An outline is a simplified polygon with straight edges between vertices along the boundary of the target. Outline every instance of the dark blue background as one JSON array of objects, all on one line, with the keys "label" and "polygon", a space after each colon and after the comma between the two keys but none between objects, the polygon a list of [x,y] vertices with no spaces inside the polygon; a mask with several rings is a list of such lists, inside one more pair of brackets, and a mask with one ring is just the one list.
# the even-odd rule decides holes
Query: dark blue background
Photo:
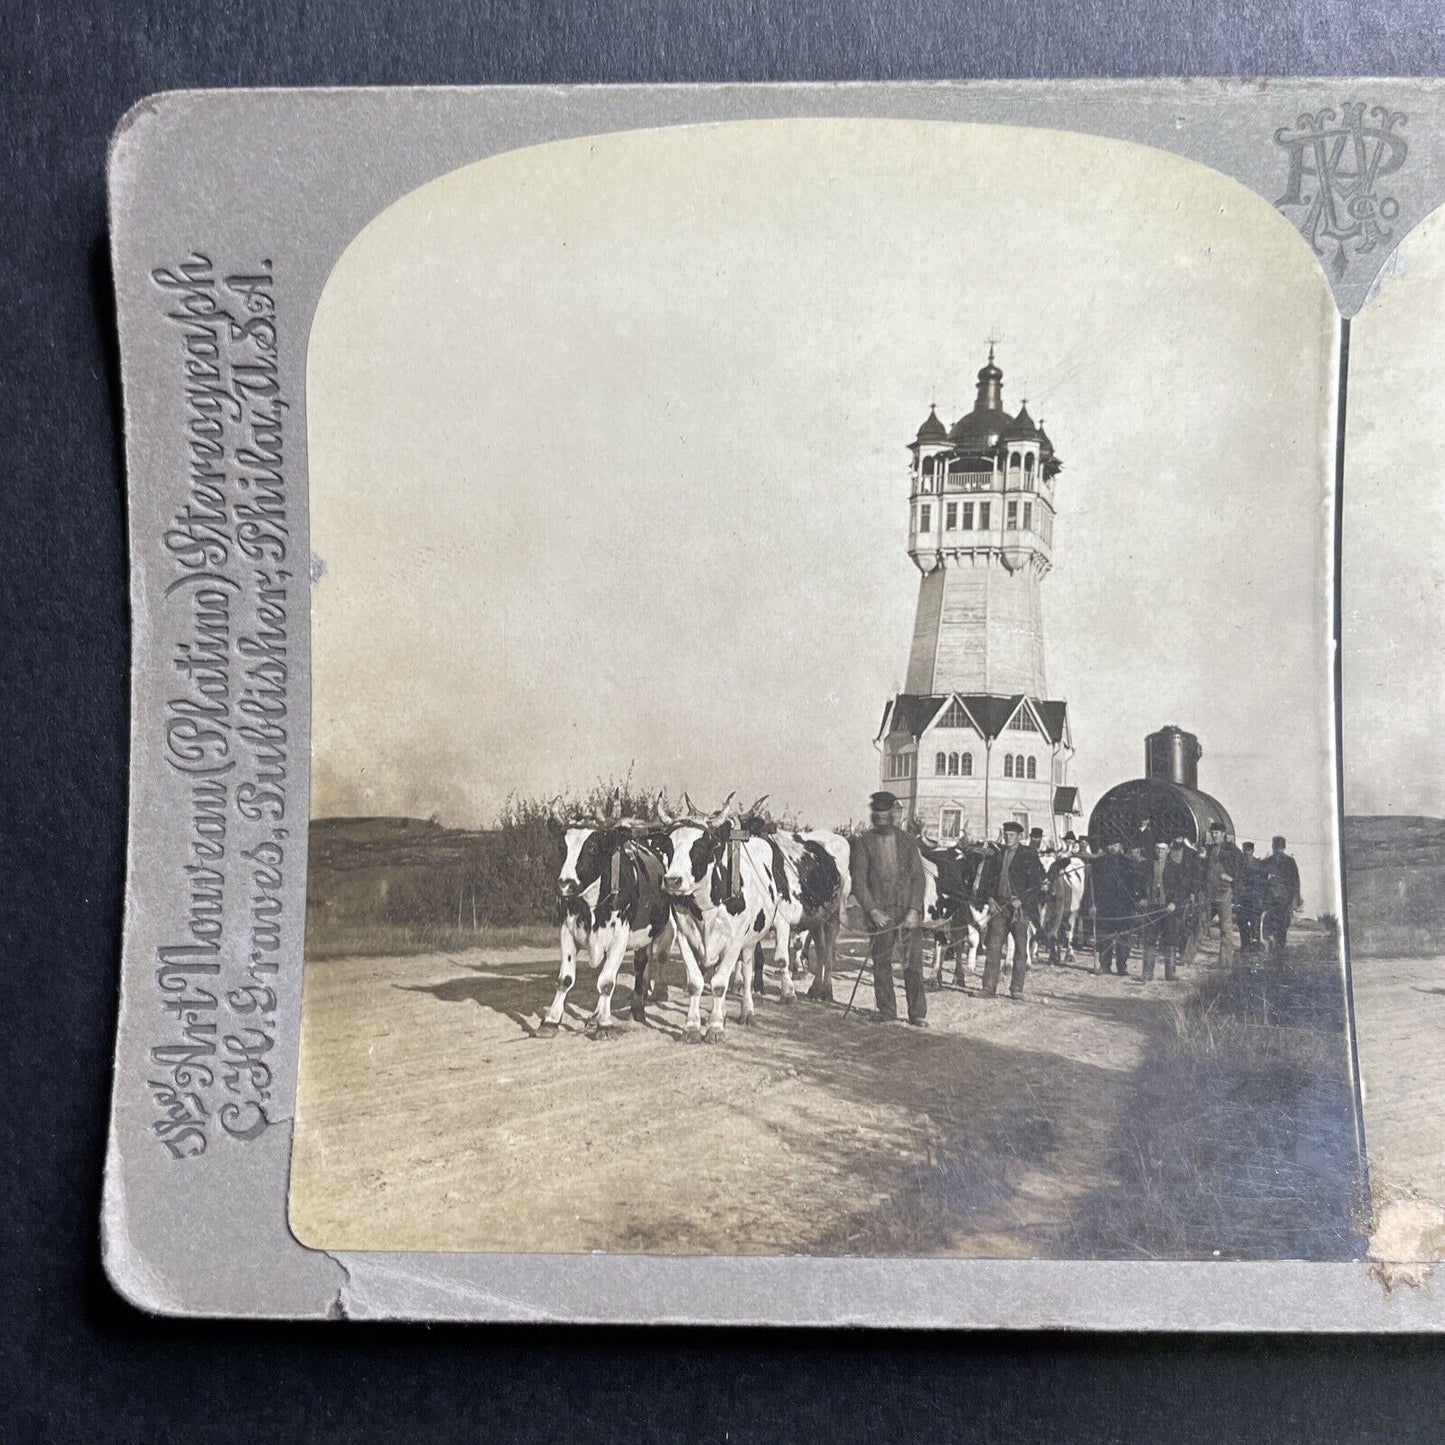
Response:
[{"label": "dark blue background", "polygon": [[103,166],[108,133],[131,102],[153,90],[186,86],[1208,74],[1433,74],[1445,69],[1445,38],[1435,4],[1043,3],[823,0],[791,4],[497,0],[436,4],[357,0],[282,3],[22,4],[0,2],[0,228],[0,348],[0,576],[4,727],[0,955],[0,1279],[0,1436],[17,1440],[224,1440],[374,1438],[792,1439],[1212,1439],[1437,1441],[1445,1437],[1440,1345],[1426,1341],[942,1337],[828,1333],[256,1326],[151,1322],[115,1299],[98,1268],[97,1223],[123,882],[128,628],[117,372],[105,261]]}]

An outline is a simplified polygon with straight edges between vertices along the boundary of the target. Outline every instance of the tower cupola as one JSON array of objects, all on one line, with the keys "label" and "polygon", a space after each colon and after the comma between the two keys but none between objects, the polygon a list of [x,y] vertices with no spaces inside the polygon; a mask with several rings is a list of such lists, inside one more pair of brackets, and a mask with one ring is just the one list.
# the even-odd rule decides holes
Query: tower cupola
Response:
[{"label": "tower cupola", "polygon": [[913,447],[915,448],[934,443],[941,444],[947,442],[947,431],[937,414],[936,404],[932,404],[929,415],[919,427]]},{"label": "tower cupola", "polygon": [[987,364],[977,372],[977,387],[975,411],[996,411],[1002,409],[1002,371],[994,362],[994,344],[990,344]]}]

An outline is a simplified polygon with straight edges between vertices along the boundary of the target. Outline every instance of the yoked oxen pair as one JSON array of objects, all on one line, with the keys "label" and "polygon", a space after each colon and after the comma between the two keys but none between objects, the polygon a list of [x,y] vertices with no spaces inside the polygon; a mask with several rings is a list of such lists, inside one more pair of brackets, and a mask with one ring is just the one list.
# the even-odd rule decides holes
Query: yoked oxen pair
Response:
[{"label": "yoked oxen pair", "polygon": [[649,972],[660,974],[675,935],[670,904],[664,888],[665,863],[656,824],[612,815],[599,823],[567,823],[553,807],[548,828],[562,843],[564,856],[557,883],[561,960],[557,992],[537,1032],[544,1038],[557,1035],[567,996],[575,981],[578,953],[585,952],[597,973],[598,1003],[584,1028],[598,1039],[610,1039],[617,1033],[610,1006],[618,974],[630,950],[638,950],[631,1014],[634,1020],[644,1021]]},{"label": "yoked oxen pair", "polygon": [[[763,831],[760,826],[742,827],[729,798],[718,812],[702,815],[683,794],[688,816],[675,819],[659,805],[659,814],[669,826],[668,840],[660,846],[667,855],[665,884],[688,977],[689,999],[685,1036],[691,1041],[719,1042],[724,1036],[727,994],[735,972],[741,972],[743,1025],[751,1025],[755,1019],[752,955],[771,927],[777,932],[784,1002],[796,997],[788,964],[790,938],[795,930],[814,930],[820,958],[831,968],[848,880],[846,842],[833,835]],[[705,987],[712,995],[708,1025],[704,1036],[701,1019],[701,998]],[[756,816],[763,799],[750,811]]]}]

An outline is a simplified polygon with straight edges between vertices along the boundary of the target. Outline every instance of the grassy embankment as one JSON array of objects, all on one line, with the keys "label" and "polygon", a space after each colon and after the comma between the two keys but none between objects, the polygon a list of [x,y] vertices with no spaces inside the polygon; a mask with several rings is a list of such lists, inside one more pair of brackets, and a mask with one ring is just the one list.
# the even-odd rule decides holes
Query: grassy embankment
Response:
[{"label": "grassy embankment", "polygon": [[1077,1251],[1085,1255],[1128,1258],[1349,1259],[1359,1257],[1367,1231],[1344,1024],[1344,990],[1336,937],[1325,930],[1300,928],[1283,959],[1242,955],[1228,968],[1200,955],[1193,992],[1170,1009],[1169,1025],[1135,1076],[1111,1161],[1115,1183],[1076,1212],[1071,1231]]},{"label": "grassy embankment", "polygon": [[1354,816],[1344,819],[1343,844],[1351,953],[1359,957],[1416,957],[1445,955],[1445,819],[1395,816]]},{"label": "grassy embankment", "polygon": [[[547,826],[550,801],[512,799],[489,830],[446,829],[434,820],[388,817],[314,819],[311,823],[307,901],[306,957],[316,959],[350,956],[388,956],[464,950],[479,947],[510,948],[555,943],[554,907],[559,850]],[[623,816],[654,817],[658,795],[640,790],[630,779],[601,783],[581,796],[558,800],[564,816],[596,817],[614,803]]]}]

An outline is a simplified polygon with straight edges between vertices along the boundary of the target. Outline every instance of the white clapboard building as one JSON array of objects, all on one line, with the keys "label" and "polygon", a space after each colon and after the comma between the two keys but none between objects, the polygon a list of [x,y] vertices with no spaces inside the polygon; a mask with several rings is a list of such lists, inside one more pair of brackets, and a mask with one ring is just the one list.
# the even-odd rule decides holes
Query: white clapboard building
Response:
[{"label": "white clapboard building", "polygon": [[1079,811],[1078,791],[1068,784],[1068,762],[1073,750],[1065,701],[1047,697],[1040,586],[1051,565],[1056,487],[1062,466],[1045,431],[1022,402],[1016,416],[1002,405],[1002,376],[991,345],[987,364],[979,372],[974,407],[947,429],[933,408],[911,444],[909,554],[922,575],[904,690],[887,702],[877,738],[881,785],[901,798],[906,816],[943,838],[992,836],[1010,818],[1057,841]]}]

